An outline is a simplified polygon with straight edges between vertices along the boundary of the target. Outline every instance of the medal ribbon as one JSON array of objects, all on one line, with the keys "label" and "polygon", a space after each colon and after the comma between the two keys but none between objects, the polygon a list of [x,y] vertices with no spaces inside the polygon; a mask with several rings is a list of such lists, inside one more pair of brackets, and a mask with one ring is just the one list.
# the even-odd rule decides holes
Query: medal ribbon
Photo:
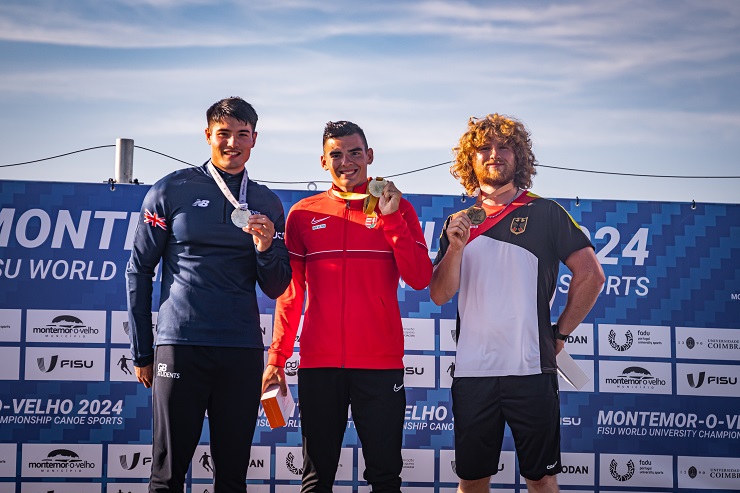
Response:
[{"label": "medal ribbon", "polygon": [[247,197],[248,174],[245,167],[242,181],[240,185],[239,197],[239,201],[236,200],[213,163],[209,160],[208,164],[207,164],[209,172],[227,200],[237,209],[248,210]]},{"label": "medal ribbon", "polygon": [[513,182],[508,182],[507,184],[497,189],[492,193],[484,196],[484,193],[481,189],[476,199],[476,206],[482,206],[484,200],[488,199],[492,199],[514,188]]},{"label": "medal ribbon", "polygon": [[[363,206],[363,212],[369,216],[376,216],[374,210],[378,202],[379,198],[369,193],[357,193],[340,191],[332,188],[332,193],[336,196],[344,200],[357,200],[366,199],[366,200]],[[381,178],[375,178],[379,181],[384,180]]]},{"label": "medal ribbon", "polygon": [[332,193],[336,196],[344,200],[357,200],[364,199],[370,195],[367,193],[360,193],[348,192],[340,191],[332,188]]},{"label": "medal ribbon", "polygon": [[336,196],[344,200],[356,200],[367,199],[363,207],[363,211],[367,216],[375,215],[374,210],[376,203],[377,205],[378,198],[373,196],[368,193],[363,193],[345,192],[332,189],[332,193]]},{"label": "medal ribbon", "polygon": [[[506,217],[508,217],[514,210],[531,202],[537,198],[537,196],[525,190],[516,197],[503,209],[494,215],[490,217],[471,232],[468,242],[469,243],[484,233]],[[505,210],[507,210],[506,215],[501,215]]]}]

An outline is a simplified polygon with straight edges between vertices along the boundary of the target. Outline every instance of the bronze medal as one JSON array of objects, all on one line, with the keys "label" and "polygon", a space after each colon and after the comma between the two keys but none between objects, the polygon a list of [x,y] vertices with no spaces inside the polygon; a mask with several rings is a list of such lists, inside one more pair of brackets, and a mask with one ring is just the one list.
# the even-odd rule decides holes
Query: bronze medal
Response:
[{"label": "bronze medal", "polygon": [[478,225],[484,222],[486,218],[486,213],[484,209],[480,206],[474,205],[467,209],[466,212],[467,216],[469,217],[473,225]]}]

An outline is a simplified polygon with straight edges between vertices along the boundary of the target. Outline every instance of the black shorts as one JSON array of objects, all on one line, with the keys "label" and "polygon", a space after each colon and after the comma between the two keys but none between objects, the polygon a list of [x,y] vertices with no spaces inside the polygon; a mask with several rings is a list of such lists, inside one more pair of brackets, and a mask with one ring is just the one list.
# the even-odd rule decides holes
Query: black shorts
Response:
[{"label": "black shorts", "polygon": [[482,479],[497,474],[505,423],[509,424],[515,444],[521,475],[530,480],[538,480],[547,475],[555,475],[561,471],[560,442],[560,413],[557,375],[549,373],[523,376],[483,377],[462,377],[453,379],[452,390],[455,439],[455,451],[456,473],[461,479],[470,480]]}]

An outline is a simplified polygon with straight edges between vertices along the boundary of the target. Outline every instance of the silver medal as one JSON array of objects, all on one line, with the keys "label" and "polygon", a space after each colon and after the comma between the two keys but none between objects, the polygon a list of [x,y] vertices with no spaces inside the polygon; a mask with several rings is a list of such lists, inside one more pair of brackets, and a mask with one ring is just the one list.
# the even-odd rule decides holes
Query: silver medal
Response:
[{"label": "silver medal", "polygon": [[234,225],[240,228],[245,228],[248,224],[248,220],[252,213],[248,210],[240,209],[235,209],[231,214],[231,219]]}]

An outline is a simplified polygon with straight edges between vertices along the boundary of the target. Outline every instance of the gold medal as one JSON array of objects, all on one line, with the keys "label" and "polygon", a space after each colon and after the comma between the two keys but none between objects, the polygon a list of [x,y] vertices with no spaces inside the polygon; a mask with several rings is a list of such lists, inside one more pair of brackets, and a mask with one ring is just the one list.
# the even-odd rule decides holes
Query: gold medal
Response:
[{"label": "gold medal", "polygon": [[374,197],[379,198],[382,194],[383,190],[387,183],[385,179],[381,177],[377,177],[373,180],[369,181],[367,189],[368,193]]}]

